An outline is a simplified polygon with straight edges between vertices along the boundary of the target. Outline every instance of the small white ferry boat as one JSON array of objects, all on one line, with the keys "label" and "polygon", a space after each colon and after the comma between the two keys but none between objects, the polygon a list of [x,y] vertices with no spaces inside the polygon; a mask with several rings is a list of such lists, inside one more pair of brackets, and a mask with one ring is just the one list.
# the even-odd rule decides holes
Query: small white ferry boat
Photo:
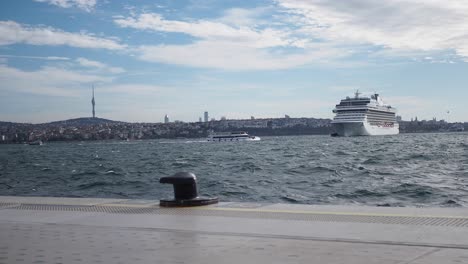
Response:
[{"label": "small white ferry boat", "polygon": [[260,138],[256,136],[251,136],[246,132],[240,131],[242,132],[234,132],[218,133],[212,134],[208,136],[207,141],[212,142],[229,142],[248,141],[256,141],[260,140]]}]

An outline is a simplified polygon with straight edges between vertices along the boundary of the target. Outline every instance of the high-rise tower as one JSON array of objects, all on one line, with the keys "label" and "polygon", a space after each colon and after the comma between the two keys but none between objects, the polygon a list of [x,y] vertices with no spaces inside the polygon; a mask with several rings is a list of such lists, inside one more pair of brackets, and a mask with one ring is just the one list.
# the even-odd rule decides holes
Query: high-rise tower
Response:
[{"label": "high-rise tower", "polygon": [[204,114],[204,122],[208,122],[209,120],[209,118],[208,111],[205,111]]},{"label": "high-rise tower", "polygon": [[94,84],[92,87],[92,102],[91,100],[92,106],[92,117],[95,118],[95,105],[94,90]]}]

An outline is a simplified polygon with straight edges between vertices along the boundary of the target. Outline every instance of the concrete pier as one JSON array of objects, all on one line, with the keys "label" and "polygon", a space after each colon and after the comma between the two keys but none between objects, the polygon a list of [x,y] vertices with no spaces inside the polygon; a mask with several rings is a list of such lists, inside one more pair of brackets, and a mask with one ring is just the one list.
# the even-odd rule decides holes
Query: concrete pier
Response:
[{"label": "concrete pier", "polygon": [[159,201],[147,200],[34,197],[14,197],[0,196],[0,263],[200,263],[412,263],[468,263],[468,208],[401,208],[272,204],[226,202],[215,205],[190,208],[159,208]]}]

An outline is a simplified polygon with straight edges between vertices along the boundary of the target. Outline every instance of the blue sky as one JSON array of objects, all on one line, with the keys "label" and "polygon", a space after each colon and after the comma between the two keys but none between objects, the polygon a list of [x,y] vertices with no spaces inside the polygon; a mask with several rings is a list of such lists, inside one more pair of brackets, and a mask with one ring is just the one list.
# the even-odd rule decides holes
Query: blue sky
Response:
[{"label": "blue sky", "polygon": [[91,85],[96,86],[96,112],[98,117],[131,122],[162,122],[166,113],[172,120],[197,121],[207,110],[213,118],[283,117],[286,113],[292,117],[312,117],[331,118],[334,104],[357,89],[365,93],[379,92],[386,102],[395,106],[406,121],[416,116],[420,119],[448,119],[452,121],[468,121],[467,99],[468,95],[468,2],[451,0],[414,0],[380,1],[368,0],[334,1],[312,0],[234,1],[198,0],[176,1],[45,0],[5,0],[0,3],[0,120],[37,123],[91,115]]}]

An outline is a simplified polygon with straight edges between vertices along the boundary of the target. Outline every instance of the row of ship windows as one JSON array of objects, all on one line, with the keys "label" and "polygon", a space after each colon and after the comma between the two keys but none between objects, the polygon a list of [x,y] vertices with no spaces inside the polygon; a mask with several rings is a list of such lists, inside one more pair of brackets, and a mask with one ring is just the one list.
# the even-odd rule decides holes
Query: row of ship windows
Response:
[{"label": "row of ship windows", "polygon": [[387,114],[395,114],[395,112],[380,110],[369,110],[368,113],[372,113]]},{"label": "row of ship windows", "polygon": [[396,116],[396,114],[395,113],[387,112],[371,112],[367,114],[369,115],[384,116]]},{"label": "row of ship windows", "polygon": [[396,118],[395,115],[374,115],[356,114],[340,114],[336,116],[339,117],[360,117],[367,116],[369,118],[389,118],[394,119]]},{"label": "row of ship windows", "polygon": [[338,111],[338,114],[365,114],[365,111]]},{"label": "row of ship windows", "polygon": [[366,119],[370,122],[378,122],[383,121],[392,122],[396,122],[396,120],[394,119]]},{"label": "row of ship windows", "polygon": [[364,101],[362,102],[351,102],[353,103],[347,102],[343,102],[337,105],[338,106],[359,106],[366,105],[370,103],[369,101]]},{"label": "row of ship windows", "polygon": [[364,118],[354,117],[335,117],[335,120],[361,120]]},{"label": "row of ship windows", "polygon": [[367,116],[367,119],[394,119],[392,120],[397,119],[393,116]]},{"label": "row of ship windows", "polygon": [[[362,117],[355,116],[353,117],[343,117],[339,116],[341,117],[335,117],[335,120],[361,120],[364,118]],[[394,118],[367,118],[368,121],[389,121],[394,122],[397,120]]]},{"label": "row of ship windows", "polygon": [[397,116],[393,113],[362,113],[356,112],[358,113],[354,112],[356,113],[337,113],[337,115],[343,116],[347,115],[345,116],[354,115],[358,115],[375,116],[394,116],[392,117]]},{"label": "row of ship windows", "polygon": [[395,115],[395,113],[391,112],[383,112],[371,111],[367,112],[359,111],[338,111],[337,113],[341,115],[348,114],[360,114],[377,115]]},{"label": "row of ship windows", "polygon": [[368,118],[397,118],[393,115],[394,116],[390,115],[367,115]]},{"label": "row of ship windows", "polygon": [[391,115],[395,115],[395,113],[394,112],[382,111],[369,110],[369,111],[352,110],[346,111],[339,110],[335,112],[339,114],[374,114]]},{"label": "row of ship windows", "polygon": [[[336,111],[341,112],[376,112],[389,113],[388,108],[382,109],[371,107],[363,108],[365,109],[360,108],[356,109],[353,109],[349,107],[338,108],[337,106]],[[346,108],[350,108],[351,109],[346,109]]]},{"label": "row of ship windows", "polygon": [[369,113],[366,115],[371,116],[395,116],[395,114],[393,113]]},{"label": "row of ship windows", "polygon": [[386,118],[387,117],[395,118],[395,115],[378,115],[370,114],[366,116],[369,117],[375,117],[377,118],[382,117]]},{"label": "row of ship windows", "polygon": [[396,120],[396,118],[394,117],[369,117],[369,116],[366,118],[371,119],[375,119],[379,120],[381,119],[392,120]]}]

